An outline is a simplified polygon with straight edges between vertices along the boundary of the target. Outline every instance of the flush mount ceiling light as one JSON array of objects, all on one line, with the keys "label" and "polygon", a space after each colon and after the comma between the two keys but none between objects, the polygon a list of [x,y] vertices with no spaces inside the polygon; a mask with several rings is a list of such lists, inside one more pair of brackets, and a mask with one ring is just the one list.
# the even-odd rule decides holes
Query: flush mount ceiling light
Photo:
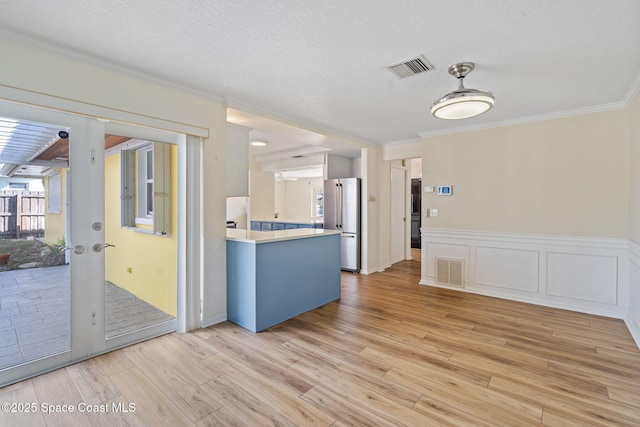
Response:
[{"label": "flush mount ceiling light", "polygon": [[473,117],[484,113],[493,107],[495,98],[492,93],[471,89],[464,88],[463,80],[474,68],[474,63],[468,62],[462,62],[449,67],[448,72],[459,80],[459,86],[457,90],[451,92],[435,102],[431,108],[431,112],[434,117],[442,119],[463,119]]},{"label": "flush mount ceiling light", "polygon": [[267,142],[263,140],[259,140],[255,139],[256,140],[250,140],[250,144],[253,146],[262,147],[267,145]]}]

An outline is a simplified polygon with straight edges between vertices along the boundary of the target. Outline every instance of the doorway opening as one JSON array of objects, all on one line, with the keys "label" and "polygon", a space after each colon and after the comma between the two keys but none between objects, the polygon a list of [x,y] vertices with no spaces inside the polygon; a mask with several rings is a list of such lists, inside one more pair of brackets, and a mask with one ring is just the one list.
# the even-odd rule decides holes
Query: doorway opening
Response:
[{"label": "doorway opening", "polygon": [[410,213],[411,217],[411,258],[418,261],[421,261],[421,240],[420,229],[422,225],[422,158],[413,158],[409,160],[409,165],[411,184],[411,192],[410,196],[411,204],[411,209]]}]

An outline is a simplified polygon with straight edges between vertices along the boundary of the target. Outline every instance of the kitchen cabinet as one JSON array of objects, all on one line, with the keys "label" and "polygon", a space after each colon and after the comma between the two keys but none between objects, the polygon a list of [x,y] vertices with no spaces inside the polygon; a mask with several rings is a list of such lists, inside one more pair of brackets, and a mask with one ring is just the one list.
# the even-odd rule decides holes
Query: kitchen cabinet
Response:
[{"label": "kitchen cabinet", "polygon": [[262,232],[233,229],[228,229],[227,234],[227,314],[228,320],[254,332],[258,332],[298,315],[340,298],[340,232],[332,230],[312,229],[297,229]]},{"label": "kitchen cabinet", "polygon": [[274,231],[278,230],[299,229],[323,229],[323,223],[318,221],[308,222],[296,222],[288,220],[271,221],[253,220],[251,222],[251,230],[256,231]]}]

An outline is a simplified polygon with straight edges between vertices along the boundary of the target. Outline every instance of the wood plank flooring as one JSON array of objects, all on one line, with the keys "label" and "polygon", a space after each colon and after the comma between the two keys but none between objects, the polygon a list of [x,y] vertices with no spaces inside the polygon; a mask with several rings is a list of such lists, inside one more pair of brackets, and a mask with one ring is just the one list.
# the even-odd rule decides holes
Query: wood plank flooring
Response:
[{"label": "wood plank flooring", "polygon": [[[341,299],[256,335],[228,322],[187,334],[170,334],[0,389],[0,402],[38,404],[36,413],[20,414],[0,412],[0,426],[140,425],[199,426],[304,426],[308,425],[437,426],[640,426],[640,352],[622,321],[418,285],[420,270],[418,261],[403,261],[384,272],[367,276],[343,273]],[[42,413],[40,404],[75,406],[75,413]],[[80,403],[109,412],[78,412]]]}]

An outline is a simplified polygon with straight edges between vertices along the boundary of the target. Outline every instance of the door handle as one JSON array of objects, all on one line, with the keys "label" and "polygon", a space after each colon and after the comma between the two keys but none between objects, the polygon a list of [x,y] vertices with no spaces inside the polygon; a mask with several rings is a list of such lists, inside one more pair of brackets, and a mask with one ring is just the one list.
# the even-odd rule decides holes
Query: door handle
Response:
[{"label": "door handle", "polygon": [[95,252],[100,252],[104,249],[110,247],[115,247],[115,245],[108,243],[100,244],[102,243],[97,243],[92,246],[92,250]]},{"label": "door handle", "polygon": [[62,248],[63,251],[72,250],[73,250],[74,254],[79,254],[77,255],[84,253],[85,248],[81,245],[77,245],[72,247],[71,246],[65,247]]}]

